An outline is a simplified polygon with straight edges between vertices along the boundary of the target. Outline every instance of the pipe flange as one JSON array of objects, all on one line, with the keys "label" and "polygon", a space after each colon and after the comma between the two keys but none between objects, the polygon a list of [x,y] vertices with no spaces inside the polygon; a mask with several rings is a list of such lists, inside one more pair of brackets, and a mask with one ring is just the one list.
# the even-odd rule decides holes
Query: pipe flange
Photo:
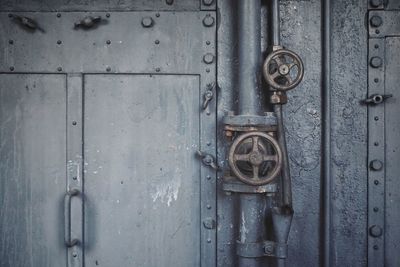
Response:
[{"label": "pipe flange", "polygon": [[[278,175],[282,167],[282,152],[276,140],[268,134],[263,132],[247,132],[236,137],[230,148],[228,159],[232,173],[241,181],[247,184],[256,186],[268,184]],[[250,152],[245,154],[239,154],[240,147],[249,140],[246,139],[251,139],[252,143],[252,148]],[[267,170],[265,174],[260,171],[260,165],[266,162],[272,165]],[[240,167],[240,162],[247,162],[251,167],[251,171],[249,172]],[[267,152],[259,148],[263,145],[269,148]]]},{"label": "pipe flange", "polygon": [[280,49],[270,53],[264,62],[263,71],[264,77],[266,81],[272,88],[272,89],[286,91],[292,89],[298,85],[301,81],[303,77],[304,73],[304,68],[303,63],[301,59],[297,54],[292,51],[285,49]]}]

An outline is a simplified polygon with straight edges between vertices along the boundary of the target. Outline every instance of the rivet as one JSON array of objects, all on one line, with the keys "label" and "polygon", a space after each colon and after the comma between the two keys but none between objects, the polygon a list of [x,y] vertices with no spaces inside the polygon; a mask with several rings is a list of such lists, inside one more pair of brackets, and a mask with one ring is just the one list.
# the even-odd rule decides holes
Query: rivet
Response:
[{"label": "rivet", "polygon": [[379,119],[378,115],[377,117],[376,115],[374,118],[375,121],[378,121]]},{"label": "rivet", "polygon": [[156,72],[160,72],[161,69],[158,67],[156,68]]},{"label": "rivet", "polygon": [[374,180],[374,184],[377,185],[379,185],[379,181],[378,180]]},{"label": "rivet", "polygon": [[159,45],[158,44],[161,42],[159,40],[155,40],[155,44]]},{"label": "rivet", "polygon": [[73,180],[77,180],[77,177],[75,176],[73,176]]},{"label": "rivet", "polygon": [[206,208],[207,206],[207,209],[211,209],[211,205],[207,204]]},{"label": "rivet", "polygon": [[206,72],[209,73],[210,71],[210,69],[208,68],[206,68]]},{"label": "rivet", "polygon": [[214,2],[214,0],[204,0],[202,1],[204,5],[209,6],[213,4]]},{"label": "rivet", "polygon": [[374,48],[377,49],[379,48],[379,45],[377,44],[375,44]]},{"label": "rivet", "polygon": [[374,68],[378,68],[382,66],[383,62],[381,58],[379,57],[372,57],[370,61],[370,66]]},{"label": "rivet", "polygon": [[268,245],[264,247],[264,250],[265,254],[271,254],[273,251],[273,247],[269,245]]},{"label": "rivet", "polygon": [[171,5],[175,2],[172,0],[166,0],[166,4]]},{"label": "rivet", "polygon": [[152,18],[150,17],[145,17],[143,18],[141,23],[143,27],[147,28],[152,27],[154,23]]},{"label": "rivet", "polygon": [[14,44],[14,41],[13,40],[9,40],[9,44]]},{"label": "rivet", "polygon": [[374,146],[379,146],[379,142],[374,142]]},{"label": "rivet", "polygon": [[155,15],[156,17],[160,17],[160,13],[156,13]]},{"label": "rivet", "polygon": [[109,67],[106,67],[106,71],[109,72],[111,71],[111,67],[107,66]]},{"label": "rivet", "polygon": [[9,71],[14,71],[14,67],[12,66],[11,65],[9,69],[11,70]]},{"label": "rivet", "polygon": [[215,21],[214,17],[212,17],[212,16],[208,14],[208,15],[205,16],[203,20],[203,25],[206,27],[210,27],[214,25]]},{"label": "rivet", "polygon": [[379,160],[375,159],[376,160],[372,160],[369,165],[372,170],[377,171],[381,170],[383,167],[383,162]]},{"label": "rivet", "polygon": [[207,243],[211,243],[211,239],[207,239]]},{"label": "rivet", "polygon": [[204,55],[203,58],[203,62],[207,64],[212,64],[214,61],[214,55],[210,53],[208,53]]},{"label": "rivet", "polygon": [[212,178],[210,177],[212,176],[208,175],[206,176],[207,180],[210,180]]},{"label": "rivet", "polygon": [[62,44],[62,42],[63,41],[59,40],[57,42],[58,45]]},{"label": "rivet", "polygon": [[379,248],[379,246],[378,245],[374,245],[373,248],[374,250],[378,250]]},{"label": "rivet", "polygon": [[77,125],[77,122],[76,121],[72,121],[72,125],[75,125],[73,126]]},{"label": "rivet", "polygon": [[374,80],[375,83],[378,83],[379,81],[378,77],[377,79],[376,77]]},{"label": "rivet", "polygon": [[109,18],[110,17],[110,13],[106,13],[106,17]]},{"label": "rivet", "polygon": [[377,27],[381,26],[383,22],[381,17],[376,15],[375,15],[371,17],[370,21],[370,25],[373,27]]},{"label": "rivet", "polygon": [[206,41],[206,45],[210,45],[212,43],[210,41]]},{"label": "rivet", "polygon": [[8,14],[8,17],[11,18],[14,16],[12,14]]},{"label": "rivet", "polygon": [[59,18],[61,17],[61,13],[57,13],[56,17],[57,15],[57,18]]},{"label": "rivet", "polygon": [[211,142],[207,142],[207,146],[211,146]]},{"label": "rivet", "polygon": [[75,253],[73,253],[73,257],[76,258],[77,256],[77,254]]},{"label": "rivet", "polygon": [[57,69],[60,73],[62,71],[62,67],[58,67]]},{"label": "rivet", "polygon": [[379,210],[379,208],[378,207],[374,207],[373,210],[374,212],[378,212]]},{"label": "rivet", "polygon": [[112,44],[111,43],[111,40],[107,40],[106,43],[108,45]]},{"label": "rivet", "polygon": [[378,34],[381,32],[377,29],[376,31],[375,29],[375,33]]},{"label": "rivet", "polygon": [[382,3],[382,0],[371,0],[369,1],[371,6],[377,8],[375,7],[379,7]]}]

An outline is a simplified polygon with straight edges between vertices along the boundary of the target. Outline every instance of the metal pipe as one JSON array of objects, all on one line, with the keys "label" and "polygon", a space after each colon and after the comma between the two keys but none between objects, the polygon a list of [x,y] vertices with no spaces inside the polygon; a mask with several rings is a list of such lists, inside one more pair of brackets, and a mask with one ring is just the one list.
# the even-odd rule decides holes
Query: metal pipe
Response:
[{"label": "metal pipe", "polygon": [[238,64],[238,80],[239,114],[246,114],[257,115],[261,109],[260,93],[261,81],[261,0],[239,0],[238,3]]},{"label": "metal pipe", "polygon": [[[261,83],[261,0],[238,0],[238,7],[238,81],[239,115],[249,114],[250,115],[258,115],[261,109],[260,93]],[[261,242],[263,237],[264,227],[265,196],[261,194],[245,194],[243,193],[239,195],[240,201],[240,210],[239,237],[238,241],[242,243],[254,243]],[[241,267],[254,267],[259,266],[263,259],[253,258],[239,257],[238,264]]]},{"label": "metal pipe", "polygon": [[272,34],[272,41],[273,45],[279,45],[280,43],[280,21],[279,4],[279,0],[272,0],[271,3],[271,14]]},{"label": "metal pipe", "polygon": [[330,243],[331,237],[331,186],[331,167],[330,163],[331,147],[331,113],[330,109],[331,105],[330,86],[331,77],[330,76],[330,50],[331,46],[330,33],[330,26],[331,16],[330,12],[331,4],[330,0],[324,0],[322,3],[322,19],[321,23],[322,47],[322,64],[321,99],[322,119],[321,154],[321,169],[322,173],[321,186],[321,213],[323,213],[323,218],[321,218],[321,245],[322,249],[321,258],[321,265],[325,267],[329,267],[331,262],[330,255],[331,247]]},{"label": "metal pipe", "polygon": [[283,166],[281,171],[282,181],[282,204],[283,208],[288,209],[292,209],[292,191],[290,171],[289,161],[288,157],[286,139],[285,135],[285,131],[283,121],[283,112],[282,105],[276,104],[274,107],[274,111],[276,115],[278,123],[277,134],[278,142],[281,148],[282,152],[282,162]]}]

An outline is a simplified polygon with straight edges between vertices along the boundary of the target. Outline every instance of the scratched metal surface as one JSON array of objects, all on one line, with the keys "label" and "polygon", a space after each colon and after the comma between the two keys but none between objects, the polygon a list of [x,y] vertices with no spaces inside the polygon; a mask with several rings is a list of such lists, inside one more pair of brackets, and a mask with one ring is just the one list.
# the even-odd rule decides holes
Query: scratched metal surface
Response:
[{"label": "scratched metal surface", "polygon": [[0,208],[0,266],[42,266],[47,267],[60,266],[60,259],[65,260],[65,250],[63,238],[63,215],[62,202],[66,184],[66,89],[66,77],[62,75],[0,74]]}]

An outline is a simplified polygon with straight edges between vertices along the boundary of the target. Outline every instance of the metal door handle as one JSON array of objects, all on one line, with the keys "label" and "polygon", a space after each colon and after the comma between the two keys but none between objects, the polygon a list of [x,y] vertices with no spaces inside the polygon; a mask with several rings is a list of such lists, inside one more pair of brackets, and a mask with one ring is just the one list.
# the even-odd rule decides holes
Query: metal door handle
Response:
[{"label": "metal door handle", "polygon": [[75,239],[71,240],[71,200],[73,196],[76,196],[80,194],[80,191],[77,189],[69,189],[66,194],[64,200],[64,209],[65,229],[65,243],[67,247],[72,247],[78,244],[79,240]]},{"label": "metal door handle", "polygon": [[74,28],[76,28],[80,27],[88,29],[91,28],[100,22],[101,22],[102,19],[101,16],[91,17],[93,16],[87,16],[82,19],[76,22],[75,21]]}]

